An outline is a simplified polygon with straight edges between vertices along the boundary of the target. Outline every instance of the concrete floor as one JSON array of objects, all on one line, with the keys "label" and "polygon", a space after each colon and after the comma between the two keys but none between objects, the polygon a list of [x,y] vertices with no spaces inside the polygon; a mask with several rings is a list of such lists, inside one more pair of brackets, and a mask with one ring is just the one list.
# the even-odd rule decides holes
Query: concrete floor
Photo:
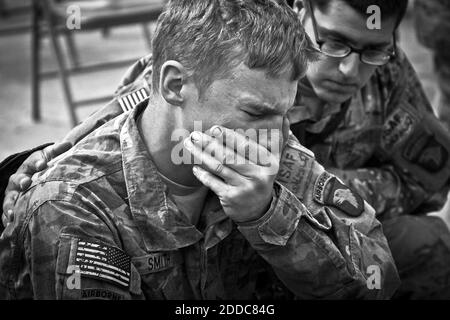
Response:
[{"label": "concrete floor", "polygon": [[[43,143],[57,141],[63,137],[71,129],[68,111],[63,99],[61,85],[58,79],[51,79],[44,82],[42,86],[41,108],[42,118],[41,123],[34,123],[31,119],[30,95],[31,89],[30,75],[31,41],[30,32],[0,36],[0,161],[10,154],[36,146]],[[149,51],[144,40],[141,26],[130,26],[111,30],[109,37],[105,38],[100,32],[78,33],[75,38],[82,62],[91,63],[107,61],[111,61],[143,56]],[[401,46],[407,53],[418,73],[430,101],[434,102],[436,94],[436,81],[433,71],[430,52],[419,44],[416,39],[413,28],[411,18],[407,17],[400,28],[400,40]],[[111,94],[115,89],[126,68],[73,77],[72,85],[76,99],[86,98]],[[47,38],[43,45],[42,59],[45,70],[56,68],[56,61]],[[29,24],[29,16],[26,14],[7,18],[0,18],[0,28],[7,26]],[[80,119],[84,119],[101,105],[93,105],[77,109],[77,113]],[[450,216],[450,208],[448,204],[440,214],[442,216]]]}]

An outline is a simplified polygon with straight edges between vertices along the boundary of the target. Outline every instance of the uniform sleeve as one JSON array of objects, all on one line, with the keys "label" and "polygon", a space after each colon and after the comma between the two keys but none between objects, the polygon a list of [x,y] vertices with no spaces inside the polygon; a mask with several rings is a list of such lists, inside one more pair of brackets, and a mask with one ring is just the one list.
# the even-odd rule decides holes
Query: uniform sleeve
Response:
[{"label": "uniform sleeve", "polygon": [[399,51],[398,57],[394,61],[378,71],[378,79],[385,96],[384,119],[379,145],[375,157],[375,163],[380,164],[375,168],[362,168],[358,170],[342,170],[335,173],[359,190],[376,210],[378,214],[396,215],[401,214],[421,213],[439,210],[445,204],[450,186],[450,134],[436,117],[424,92],[416,73],[403,52]]},{"label": "uniform sleeve", "polygon": [[[28,216],[22,216],[6,229],[0,240],[0,245],[2,249],[0,264],[1,278],[0,299],[100,299],[119,300],[130,299],[138,295],[140,288],[139,281],[135,278],[138,274],[131,269],[130,258],[118,247],[118,239],[114,235],[107,219],[101,218],[95,214],[95,209],[65,201],[45,201]],[[115,260],[111,260],[112,255]],[[116,263],[121,260],[121,264]]]},{"label": "uniform sleeve", "polygon": [[355,189],[375,210],[378,216],[383,216],[383,218],[390,218],[405,214],[415,214],[431,212],[439,210],[446,203],[449,186],[444,187],[441,192],[427,192],[424,187],[406,175],[399,174],[397,169],[391,165],[386,165],[381,168],[365,168],[354,170],[341,170],[333,168],[327,169],[332,173],[342,179],[344,183]]},{"label": "uniform sleeve", "polygon": [[386,299],[391,297],[399,285],[398,274],[391,253],[379,222],[376,218],[374,210],[353,191],[323,169],[315,160],[312,153],[302,150],[301,146],[284,152],[271,206],[268,212],[257,221],[239,225],[239,229],[259,254],[270,264],[281,281],[296,295],[301,298],[317,298],[336,299],[353,298]]}]

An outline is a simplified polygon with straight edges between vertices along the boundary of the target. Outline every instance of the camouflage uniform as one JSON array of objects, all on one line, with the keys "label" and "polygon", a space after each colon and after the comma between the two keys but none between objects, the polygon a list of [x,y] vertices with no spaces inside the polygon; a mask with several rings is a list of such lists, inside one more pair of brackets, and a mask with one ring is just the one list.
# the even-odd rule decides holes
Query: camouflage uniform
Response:
[{"label": "camouflage uniform", "polygon": [[420,42],[433,51],[434,57],[435,70],[437,74],[441,93],[440,101],[436,107],[439,118],[444,122],[450,132],[450,40],[449,36],[450,30],[450,2],[447,0],[416,0],[414,9],[416,29],[417,34]]},{"label": "camouflage uniform", "polygon": [[[359,197],[326,172],[315,160],[312,154],[291,137],[282,157],[282,176],[275,184],[271,207],[265,215],[256,221],[236,225],[225,214],[216,195],[207,195],[198,226],[192,226],[167,194],[166,186],[161,180],[138,131],[136,120],[146,105],[145,101],[113,119],[82,139],[72,150],[58,158],[50,168],[34,177],[31,187],[19,197],[15,210],[17,214],[13,223],[8,226],[0,239],[0,298],[73,299],[225,299],[304,298],[389,298],[398,286],[399,280],[389,248],[373,209]],[[333,190],[337,186],[339,192],[355,197],[357,212],[330,200],[325,190]],[[379,284],[374,277],[374,288],[369,284],[373,266],[380,271]],[[114,101],[108,110],[117,110],[124,101]]]},{"label": "camouflage uniform", "polygon": [[325,106],[326,114],[317,116],[304,102],[314,93],[302,83],[300,90],[304,96],[298,96],[295,107],[291,112],[291,128],[302,144],[314,152],[319,163],[323,164],[326,169],[342,178],[344,182],[356,189],[376,210],[391,248],[402,282],[397,297],[412,298],[450,298],[450,234],[443,221],[438,218],[425,216],[425,213],[437,210],[445,204],[449,188],[449,160],[450,136],[435,117],[415,72],[401,50],[395,59],[377,70],[368,83],[347,103],[342,106]]}]

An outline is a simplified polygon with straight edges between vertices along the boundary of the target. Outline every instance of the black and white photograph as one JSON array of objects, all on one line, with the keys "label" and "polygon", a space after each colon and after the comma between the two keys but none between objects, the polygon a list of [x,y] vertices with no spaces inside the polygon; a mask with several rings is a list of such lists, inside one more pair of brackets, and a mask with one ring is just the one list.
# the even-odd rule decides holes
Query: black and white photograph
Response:
[{"label": "black and white photograph", "polygon": [[285,319],[306,300],[450,300],[450,0],[0,0],[0,300],[164,300],[152,306],[171,319],[247,317]]}]

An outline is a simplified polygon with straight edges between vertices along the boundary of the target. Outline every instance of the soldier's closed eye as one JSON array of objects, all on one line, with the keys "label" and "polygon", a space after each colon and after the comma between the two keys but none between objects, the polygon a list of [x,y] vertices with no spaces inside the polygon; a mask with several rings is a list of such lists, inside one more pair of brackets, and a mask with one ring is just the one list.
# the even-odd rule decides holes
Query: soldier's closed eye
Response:
[{"label": "soldier's closed eye", "polygon": [[246,110],[242,110],[244,113],[250,117],[255,118],[259,118],[263,116],[262,114],[255,113],[251,111]]}]

